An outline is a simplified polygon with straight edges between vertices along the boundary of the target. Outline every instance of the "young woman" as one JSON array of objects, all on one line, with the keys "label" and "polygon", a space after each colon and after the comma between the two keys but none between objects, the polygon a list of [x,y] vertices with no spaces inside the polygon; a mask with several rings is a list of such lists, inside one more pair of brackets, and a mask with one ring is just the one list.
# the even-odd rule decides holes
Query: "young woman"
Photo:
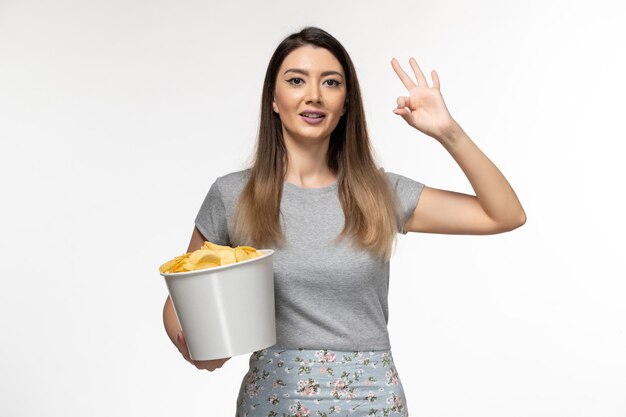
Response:
[{"label": "young woman", "polygon": [[[493,234],[512,230],[526,223],[525,213],[515,193],[498,168],[484,155],[449,114],[441,94],[438,74],[433,70],[431,87],[413,57],[410,62],[415,79],[411,78],[393,58],[391,65],[409,93],[398,98],[395,113],[416,129],[434,138],[448,151],[466,175],[477,195],[470,195],[432,188],[400,175],[385,172],[373,162],[358,81],[349,55],[337,40],[321,29],[309,27],[282,40],[269,62],[263,88],[260,126],[255,159],[252,168],[222,176],[213,183],[198,213],[188,251],[195,251],[207,240],[223,245],[245,245],[275,249],[274,260],[277,338],[276,346],[251,354],[250,369],[243,379],[237,405],[237,416],[327,416],[338,412],[359,416],[407,415],[406,401],[391,352],[387,329],[389,260],[396,233]],[[163,311],[167,334],[186,359],[200,369],[215,370],[229,360],[191,361],[182,332],[168,297]]]}]

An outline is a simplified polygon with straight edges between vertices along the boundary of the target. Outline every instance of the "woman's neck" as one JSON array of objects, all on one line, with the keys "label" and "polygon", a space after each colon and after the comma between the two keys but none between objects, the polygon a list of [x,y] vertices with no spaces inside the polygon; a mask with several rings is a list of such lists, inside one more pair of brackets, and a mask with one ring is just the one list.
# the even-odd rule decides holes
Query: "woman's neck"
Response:
[{"label": "woman's neck", "polygon": [[328,140],[312,146],[299,146],[299,144],[285,142],[288,155],[288,165],[284,181],[305,188],[317,188],[327,186],[335,182],[337,178],[328,166],[327,156],[328,148]]}]

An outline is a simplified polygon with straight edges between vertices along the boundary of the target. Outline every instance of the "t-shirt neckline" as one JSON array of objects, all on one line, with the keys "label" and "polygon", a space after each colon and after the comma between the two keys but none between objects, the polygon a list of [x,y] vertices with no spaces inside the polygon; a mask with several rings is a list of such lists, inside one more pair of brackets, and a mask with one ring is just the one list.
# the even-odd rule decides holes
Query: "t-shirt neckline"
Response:
[{"label": "t-shirt neckline", "polygon": [[322,187],[310,188],[301,187],[291,183],[283,181],[283,189],[299,193],[314,194],[320,194],[327,193],[333,191],[337,189],[337,181],[327,186]]}]

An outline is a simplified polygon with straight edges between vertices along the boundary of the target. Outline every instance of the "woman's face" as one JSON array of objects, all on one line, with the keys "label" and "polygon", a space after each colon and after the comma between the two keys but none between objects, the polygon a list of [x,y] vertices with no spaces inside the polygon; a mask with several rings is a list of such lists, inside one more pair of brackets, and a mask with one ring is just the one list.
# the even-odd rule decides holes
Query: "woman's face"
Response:
[{"label": "woman's face", "polygon": [[281,120],[284,138],[287,143],[294,141],[303,143],[317,142],[329,139],[344,112],[344,106],[346,94],[345,76],[343,68],[339,62],[327,49],[305,45],[289,53],[282,63],[277,75],[273,106],[274,112],[278,113]]}]

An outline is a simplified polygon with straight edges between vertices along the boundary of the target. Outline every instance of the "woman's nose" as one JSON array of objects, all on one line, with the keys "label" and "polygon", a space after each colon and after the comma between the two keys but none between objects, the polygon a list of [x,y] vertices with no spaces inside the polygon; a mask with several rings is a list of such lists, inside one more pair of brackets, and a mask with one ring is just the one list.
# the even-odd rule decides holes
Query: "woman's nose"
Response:
[{"label": "woman's nose", "polygon": [[321,91],[318,85],[314,83],[310,83],[307,87],[307,89],[305,99],[306,102],[320,102],[321,100]]}]

